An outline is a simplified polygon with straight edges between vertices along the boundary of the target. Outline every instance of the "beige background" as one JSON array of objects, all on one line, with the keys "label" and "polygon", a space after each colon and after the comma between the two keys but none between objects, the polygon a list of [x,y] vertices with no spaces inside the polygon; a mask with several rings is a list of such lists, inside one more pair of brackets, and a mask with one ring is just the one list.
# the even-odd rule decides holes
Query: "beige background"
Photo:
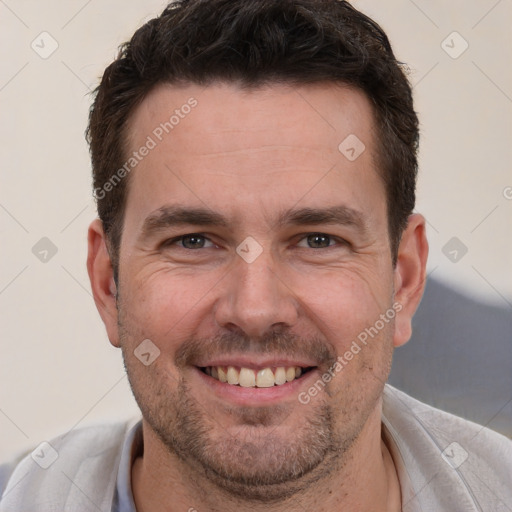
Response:
[{"label": "beige background", "polygon": [[[0,74],[1,150],[0,226],[2,237],[0,275],[1,346],[0,367],[0,460],[74,427],[105,419],[113,420],[138,413],[124,374],[120,353],[110,346],[91,297],[85,266],[87,225],[95,217],[87,147],[83,137],[90,100],[89,93],[118,47],[140,24],[162,10],[165,1],[80,0],[66,1],[0,0],[0,46],[2,65]],[[409,64],[422,126],[421,173],[417,210],[427,215],[431,248],[429,271],[471,295],[512,310],[512,81],[511,2],[506,0],[443,1],[397,0],[383,2],[360,0],[353,3],[376,19],[387,31],[399,58]],[[42,237],[48,237],[58,250],[46,263],[39,260],[31,250]],[[455,236],[469,249],[455,264],[441,250]],[[44,60],[31,47],[32,41],[39,52],[51,50],[51,36],[39,36],[46,30],[59,45],[55,52]],[[453,58],[466,44],[470,45],[463,54]]]}]

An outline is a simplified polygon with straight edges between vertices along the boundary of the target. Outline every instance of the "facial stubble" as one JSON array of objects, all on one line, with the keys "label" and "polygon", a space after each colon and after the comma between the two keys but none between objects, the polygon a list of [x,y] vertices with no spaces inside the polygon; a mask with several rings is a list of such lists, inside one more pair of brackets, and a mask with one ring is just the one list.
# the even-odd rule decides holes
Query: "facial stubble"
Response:
[{"label": "facial stubble", "polygon": [[314,483],[341,469],[374,406],[374,401],[356,407],[361,421],[345,421],[340,429],[340,417],[351,411],[337,409],[324,397],[319,397],[306,406],[301,404],[260,407],[246,407],[224,406],[216,409],[212,415],[195,396],[188,383],[187,372],[196,371],[184,366],[172,371],[166,367],[162,357],[149,366],[144,366],[132,353],[138,339],[145,339],[139,334],[135,323],[128,321],[119,304],[119,331],[124,360],[131,388],[145,420],[171,457],[175,457],[198,478],[193,480],[197,486],[204,479],[235,499],[266,503],[279,502],[308,489]]}]

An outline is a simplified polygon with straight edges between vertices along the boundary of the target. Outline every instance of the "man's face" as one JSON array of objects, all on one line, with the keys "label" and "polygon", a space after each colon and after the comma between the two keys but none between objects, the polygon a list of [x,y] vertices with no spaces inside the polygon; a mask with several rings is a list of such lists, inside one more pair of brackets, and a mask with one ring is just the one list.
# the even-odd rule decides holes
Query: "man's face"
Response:
[{"label": "man's face", "polygon": [[[219,83],[205,88],[158,86],[137,109],[130,121],[129,153],[147,144],[149,135],[156,144],[131,173],[120,253],[117,339],[110,339],[122,347],[130,382],[148,427],[165,446],[188,464],[202,468],[225,488],[252,487],[256,496],[260,485],[292,482],[300,476],[316,478],[341,462],[370,419],[380,413],[380,396],[389,371],[393,342],[394,275],[390,251],[384,186],[376,170],[374,121],[369,102],[361,92],[329,85],[302,87],[271,86],[250,91]],[[151,340],[143,360],[160,352],[152,364],[146,365],[133,353],[143,340]],[[156,129],[178,109],[181,115],[168,134]],[[247,387],[219,381],[232,365],[228,376],[232,383],[238,377]],[[303,375],[283,384],[283,374],[291,378],[296,366]],[[193,108],[181,108],[191,97],[198,102]],[[333,375],[318,383],[330,368]],[[253,379],[267,387],[253,387]],[[344,362],[332,369],[337,357]],[[387,321],[375,323],[388,312]],[[317,393],[308,391],[317,382]]]}]

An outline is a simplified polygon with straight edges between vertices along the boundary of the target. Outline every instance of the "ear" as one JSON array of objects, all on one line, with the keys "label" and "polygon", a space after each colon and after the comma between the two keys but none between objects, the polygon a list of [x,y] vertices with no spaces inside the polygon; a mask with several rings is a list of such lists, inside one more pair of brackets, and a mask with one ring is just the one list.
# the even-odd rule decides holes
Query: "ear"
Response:
[{"label": "ear", "polygon": [[88,246],[87,269],[96,306],[105,325],[110,342],[116,347],[119,347],[118,322],[118,314],[116,302],[116,285],[114,281],[112,263],[108,252],[106,237],[100,219],[96,219],[90,224],[88,232]]},{"label": "ear", "polygon": [[397,309],[394,337],[394,346],[399,347],[408,341],[412,333],[411,320],[419,304],[424,291],[426,276],[426,265],[428,253],[428,243],[426,237],[425,217],[418,214],[414,214],[409,217],[408,224],[402,235],[398,251],[397,263],[394,271],[395,303],[400,304],[401,309]]}]

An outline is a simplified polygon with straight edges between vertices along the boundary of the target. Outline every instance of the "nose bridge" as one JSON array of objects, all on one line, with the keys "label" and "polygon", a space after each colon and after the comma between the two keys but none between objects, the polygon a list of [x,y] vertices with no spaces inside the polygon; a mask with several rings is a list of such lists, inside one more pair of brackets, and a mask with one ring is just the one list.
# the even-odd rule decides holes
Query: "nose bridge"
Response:
[{"label": "nose bridge", "polygon": [[228,277],[228,285],[219,301],[216,313],[218,323],[224,327],[232,329],[236,326],[250,336],[261,336],[267,331],[276,327],[291,326],[296,322],[297,316],[295,301],[291,292],[281,281],[276,265],[269,250],[263,250],[254,260],[237,258]]},{"label": "nose bridge", "polygon": [[257,260],[251,263],[239,262],[237,271],[238,277],[237,295],[245,302],[246,306],[251,306],[262,310],[271,309],[272,304],[276,299],[276,293],[278,289],[277,277],[272,268],[273,267],[270,255],[266,254],[262,254]]}]

